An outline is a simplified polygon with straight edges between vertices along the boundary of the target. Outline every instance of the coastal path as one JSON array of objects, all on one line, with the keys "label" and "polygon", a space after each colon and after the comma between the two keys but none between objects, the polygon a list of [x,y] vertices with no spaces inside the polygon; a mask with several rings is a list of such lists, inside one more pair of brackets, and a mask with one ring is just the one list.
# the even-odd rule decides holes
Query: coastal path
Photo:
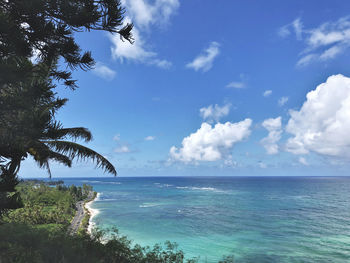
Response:
[{"label": "coastal path", "polygon": [[76,234],[80,226],[85,215],[85,211],[84,206],[85,202],[86,202],[93,199],[93,192],[90,192],[86,200],[80,201],[79,200],[76,204],[76,207],[77,211],[75,216],[72,221],[68,229],[68,231],[71,235]]}]

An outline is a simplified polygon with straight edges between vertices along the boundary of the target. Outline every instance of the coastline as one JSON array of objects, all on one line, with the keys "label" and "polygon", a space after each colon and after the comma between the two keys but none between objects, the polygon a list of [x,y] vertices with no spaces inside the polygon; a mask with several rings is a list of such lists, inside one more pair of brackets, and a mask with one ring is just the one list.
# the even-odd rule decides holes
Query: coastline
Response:
[{"label": "coastline", "polygon": [[93,199],[86,203],[84,205],[85,210],[86,210],[89,217],[87,229],[86,230],[89,235],[93,234],[92,233],[92,230],[95,224],[92,220],[98,213],[99,215],[99,210],[97,209],[92,208],[91,205],[99,198],[100,194],[101,193],[97,193],[95,197]]}]

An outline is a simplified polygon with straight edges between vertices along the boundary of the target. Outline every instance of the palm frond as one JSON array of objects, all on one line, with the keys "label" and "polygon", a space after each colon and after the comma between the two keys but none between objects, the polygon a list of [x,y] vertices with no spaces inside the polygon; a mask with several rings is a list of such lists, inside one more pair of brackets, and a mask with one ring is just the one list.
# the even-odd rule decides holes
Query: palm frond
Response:
[{"label": "palm frond", "polygon": [[60,123],[56,122],[55,121],[48,129],[44,136],[45,137],[49,139],[55,140],[59,139],[70,138],[74,140],[81,139],[82,139],[86,142],[88,142],[92,140],[92,135],[90,131],[86,128],[82,127],[68,128],[62,128]]},{"label": "palm frond", "polygon": [[52,176],[49,164],[47,159],[45,160],[40,160],[36,162],[38,163],[40,168],[45,168],[47,170],[50,180]]},{"label": "palm frond", "polygon": [[59,141],[55,140],[57,141],[46,141],[42,142],[49,146],[52,150],[62,154],[68,156],[71,160],[77,158],[78,160],[82,160],[91,159],[95,162],[96,162],[96,167],[97,167],[101,168],[110,173],[116,176],[118,174],[117,173],[113,165],[104,157],[98,153],[86,147],[74,142],[64,141]]},{"label": "palm frond", "polygon": [[53,160],[54,160],[63,164],[69,167],[71,167],[72,163],[72,160],[68,157],[62,154],[52,151],[50,151],[48,157],[48,159]]},{"label": "palm frond", "polygon": [[48,161],[53,160],[61,163],[69,167],[71,167],[72,162],[70,158],[62,154],[52,151],[48,146],[41,142],[35,141],[34,143],[33,141],[28,151],[28,153],[32,156],[33,156],[34,160],[38,163],[39,167],[47,169],[50,176],[51,178],[51,174]]}]

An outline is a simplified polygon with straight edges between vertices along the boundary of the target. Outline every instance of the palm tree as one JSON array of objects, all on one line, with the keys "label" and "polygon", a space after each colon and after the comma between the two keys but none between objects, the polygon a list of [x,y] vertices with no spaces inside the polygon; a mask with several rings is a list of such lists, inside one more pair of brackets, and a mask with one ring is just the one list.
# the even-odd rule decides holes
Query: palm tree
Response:
[{"label": "palm tree", "polygon": [[[91,159],[95,162],[97,166],[114,175],[117,174],[113,165],[103,156],[91,149],[76,142],[79,138],[87,142],[92,141],[92,136],[89,130],[82,127],[68,128],[64,128],[62,124],[55,119],[55,113],[66,103],[67,99],[60,98],[52,91],[56,87],[49,75],[51,69],[44,64],[33,65],[32,73],[22,81],[16,84],[16,86],[3,85],[0,90],[0,192],[14,192],[18,182],[17,175],[20,167],[21,161],[31,155],[41,168],[46,168],[51,178],[49,165],[49,161],[53,160],[70,167],[74,159],[82,160]],[[21,63],[30,63],[27,59]],[[5,205],[0,203],[0,208]]]}]

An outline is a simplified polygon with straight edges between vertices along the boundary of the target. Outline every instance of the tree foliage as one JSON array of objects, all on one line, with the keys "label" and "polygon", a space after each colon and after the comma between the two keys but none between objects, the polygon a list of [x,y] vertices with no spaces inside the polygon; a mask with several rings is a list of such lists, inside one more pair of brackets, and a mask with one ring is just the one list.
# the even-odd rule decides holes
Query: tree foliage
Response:
[{"label": "tree foliage", "polygon": [[86,199],[89,193],[88,191],[92,191],[92,187],[90,186],[77,187],[73,185],[69,187],[59,184],[54,187],[50,187],[48,183],[42,182],[20,182],[17,188],[24,206],[18,209],[9,211],[3,218],[3,222],[12,223],[16,223],[32,225],[51,224],[59,224],[67,228],[76,211],[76,202]]},{"label": "tree foliage", "polygon": [[101,155],[94,151],[74,141],[80,139],[86,142],[91,141],[92,136],[88,129],[82,127],[68,128],[63,128],[62,124],[55,119],[55,114],[68,100],[57,97],[53,90],[52,78],[47,75],[49,70],[45,64],[37,64],[34,68],[33,74],[24,81],[16,84],[14,87],[10,85],[0,90],[0,131],[0,157],[11,160],[8,164],[9,169],[14,166],[14,171],[18,171],[20,161],[29,155],[33,157],[40,167],[47,168],[50,174],[48,160],[54,160],[70,167],[73,159],[84,159],[89,158],[95,161],[98,166],[115,175],[116,171],[111,163]]},{"label": "tree foliage", "polygon": [[83,31],[98,30],[106,31],[112,33],[117,33],[131,43],[133,42],[131,31],[133,26],[132,24],[128,24],[122,28],[124,9],[122,8],[119,0],[6,0],[0,0],[0,88],[4,84],[17,82],[22,76],[20,73],[25,73],[30,71],[30,67],[17,62],[23,58],[31,58],[49,65],[55,63],[57,59],[61,59],[69,69],[61,70],[54,68],[50,71],[50,76],[63,81],[64,85],[74,89],[76,86],[76,81],[71,78],[71,70],[78,68],[85,70],[92,68],[95,64],[90,51],[82,51],[74,38],[74,33]]},{"label": "tree foliage", "polygon": [[[33,65],[32,74],[28,74],[24,80],[15,84],[10,84],[0,89],[0,159],[2,163],[0,166],[1,171],[0,192],[13,192],[17,183],[17,173],[20,167],[21,161],[31,155],[40,168],[46,168],[51,177],[49,161],[53,160],[70,167],[73,159],[82,160],[91,159],[95,162],[97,166],[112,174],[116,175],[116,171],[113,165],[103,156],[91,149],[74,141],[80,139],[87,143],[93,138],[88,129],[82,127],[68,128],[64,128],[60,122],[55,119],[55,113],[66,103],[67,99],[59,98],[53,90],[55,87],[49,73],[51,68],[43,63]],[[32,64],[27,60],[23,60],[23,63]],[[0,204],[1,207],[7,204]],[[8,200],[4,196],[3,200]]]},{"label": "tree foliage", "polygon": [[[92,134],[84,127],[65,128],[55,117],[55,113],[66,103],[67,99],[58,97],[53,90],[57,82],[73,89],[77,87],[76,81],[71,78],[73,70],[79,68],[83,70],[92,69],[94,61],[89,51],[82,51],[75,39],[75,33],[85,31],[100,30],[118,34],[133,44],[132,32],[132,23],[122,27],[124,10],[118,0],[0,0],[0,217],[3,209],[20,207],[20,197],[15,192],[15,187],[18,183],[17,176],[21,161],[29,156],[33,157],[40,167],[47,169],[50,175],[49,160],[54,160],[70,167],[73,159],[92,159],[98,166],[115,175],[116,171],[112,164],[100,154],[76,142],[79,139],[87,142],[92,139]],[[67,67],[62,71],[58,66],[58,61]]]},{"label": "tree foliage", "polygon": [[164,246],[156,245],[152,248],[138,245],[133,246],[130,241],[125,237],[121,236],[116,232],[112,239],[103,243],[100,242],[103,236],[103,232],[97,232],[95,236],[81,235],[70,236],[59,228],[53,228],[48,226],[44,228],[33,227],[26,225],[10,224],[0,226],[0,234],[2,237],[0,241],[0,261],[12,263],[26,263],[31,262],[39,263],[43,262],[62,263],[78,262],[85,263],[152,263],[193,263],[198,261],[195,259],[190,259],[186,260],[182,251],[177,248],[176,244],[168,242]]}]

